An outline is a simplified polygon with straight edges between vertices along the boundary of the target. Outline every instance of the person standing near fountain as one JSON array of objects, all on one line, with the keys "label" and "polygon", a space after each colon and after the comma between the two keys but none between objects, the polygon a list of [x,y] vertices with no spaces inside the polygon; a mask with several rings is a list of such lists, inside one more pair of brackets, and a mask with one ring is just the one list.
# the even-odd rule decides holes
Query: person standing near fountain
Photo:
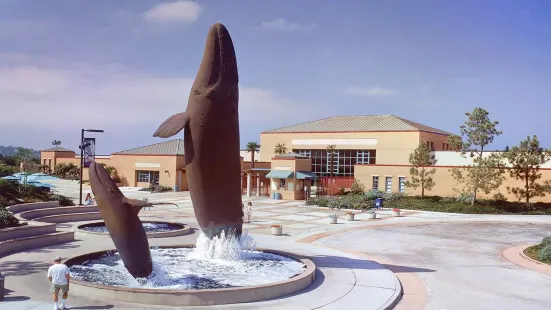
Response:
[{"label": "person standing near fountain", "polygon": [[[48,269],[47,276],[50,283],[50,289],[53,294],[54,306],[54,310],[63,309],[70,309],[65,305],[69,290],[70,272],[69,268],[64,264],[61,263],[61,257],[58,256],[54,258],[54,264]],[[58,296],[60,289],[62,292],[62,298],[61,303],[58,307]]]}]

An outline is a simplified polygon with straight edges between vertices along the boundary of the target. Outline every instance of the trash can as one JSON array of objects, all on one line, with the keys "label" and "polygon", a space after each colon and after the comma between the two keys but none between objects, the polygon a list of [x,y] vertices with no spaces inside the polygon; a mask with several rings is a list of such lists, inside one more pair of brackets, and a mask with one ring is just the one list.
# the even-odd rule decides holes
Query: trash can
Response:
[{"label": "trash can", "polygon": [[5,278],[0,272],[0,301],[4,300],[4,290],[5,282]]},{"label": "trash can", "polygon": [[375,208],[378,209],[382,209],[383,207],[383,199],[381,198],[376,198],[375,201]]}]

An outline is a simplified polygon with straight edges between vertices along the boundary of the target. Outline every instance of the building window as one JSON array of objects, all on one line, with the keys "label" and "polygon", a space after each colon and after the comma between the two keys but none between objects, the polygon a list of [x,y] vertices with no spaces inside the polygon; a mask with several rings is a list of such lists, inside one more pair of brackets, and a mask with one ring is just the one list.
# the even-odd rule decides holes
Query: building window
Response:
[{"label": "building window", "polygon": [[435,150],[434,143],[433,141],[430,141],[430,148],[431,150]]},{"label": "building window", "polygon": [[376,150],[336,150],[333,156],[324,149],[293,149],[292,152],[306,156],[311,159],[312,165],[311,171],[321,177],[325,176],[329,176],[332,174],[335,176],[345,176],[354,177],[354,165],[359,164],[376,164]]},{"label": "building window", "polygon": [[47,160],[48,159],[43,159],[43,165],[46,166]]},{"label": "building window", "polygon": [[379,188],[379,176],[373,176],[373,184],[372,189],[374,190],[378,190]]},{"label": "building window", "polygon": [[427,148],[430,148],[430,141],[426,141],[426,144]]},{"label": "building window", "polygon": [[137,171],[137,182],[144,183],[149,183],[150,181],[150,172],[148,171]]},{"label": "building window", "polygon": [[389,193],[392,192],[392,177],[386,177],[385,190],[385,191]]},{"label": "building window", "polygon": [[279,188],[284,190],[285,188],[286,183],[286,179],[279,179]]},{"label": "building window", "polygon": [[399,177],[399,192],[403,193],[404,191],[405,193],[405,186],[406,178],[404,177]]},{"label": "building window", "polygon": [[153,175],[153,184],[155,185],[159,185],[159,179],[160,175],[159,171],[152,171]]}]

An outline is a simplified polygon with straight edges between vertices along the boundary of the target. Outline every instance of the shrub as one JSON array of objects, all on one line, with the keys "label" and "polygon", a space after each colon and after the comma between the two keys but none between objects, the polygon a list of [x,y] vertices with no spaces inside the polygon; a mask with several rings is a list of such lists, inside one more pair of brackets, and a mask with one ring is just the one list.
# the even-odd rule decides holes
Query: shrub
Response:
[{"label": "shrub", "polygon": [[0,229],[12,227],[15,227],[19,225],[19,222],[17,218],[16,218],[8,211],[3,207],[0,207]]},{"label": "shrub", "polygon": [[404,197],[403,193],[386,193],[385,191],[382,198],[387,202],[395,202],[400,200]]},{"label": "shrub", "polygon": [[62,195],[56,194],[57,195],[52,195],[51,198],[52,201],[59,201],[60,206],[73,206],[75,205],[73,201],[67,197]]},{"label": "shrub", "polygon": [[439,202],[446,203],[452,203],[456,202],[456,198],[450,197],[442,197],[439,201]]},{"label": "shrub", "polygon": [[382,198],[385,193],[381,191],[377,190],[370,190],[365,193],[366,198],[368,198],[370,200],[375,200],[377,198]]},{"label": "shrub", "polygon": [[156,193],[170,191],[174,190],[172,188],[160,185],[151,185],[147,188],[142,188],[138,190],[141,191],[147,191]]},{"label": "shrub", "polygon": [[363,195],[365,191],[365,187],[359,180],[355,178],[354,181],[351,186],[350,193],[350,194],[357,195]]},{"label": "shrub", "polygon": [[551,246],[551,237],[545,237],[541,242],[540,247],[546,247]]},{"label": "shrub", "polygon": [[541,247],[538,254],[538,259],[543,262],[550,262],[551,264],[551,245],[546,245],[548,246]]},{"label": "shrub", "polygon": [[469,204],[471,203],[474,196],[472,193],[462,193],[456,198],[456,202],[462,203]]},{"label": "shrub", "polygon": [[495,200],[497,202],[502,202],[507,201],[506,197],[501,193],[499,192],[493,195],[493,200]]}]

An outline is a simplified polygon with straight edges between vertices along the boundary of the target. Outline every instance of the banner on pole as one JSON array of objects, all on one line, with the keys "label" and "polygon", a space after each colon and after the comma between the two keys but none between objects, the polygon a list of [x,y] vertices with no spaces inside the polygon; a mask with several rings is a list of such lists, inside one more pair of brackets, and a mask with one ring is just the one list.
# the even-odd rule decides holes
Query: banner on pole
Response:
[{"label": "banner on pole", "polygon": [[83,151],[84,155],[84,167],[87,168],[90,166],[91,162],[95,161],[95,138],[84,138],[83,143],[84,146],[85,144],[85,147]]}]

